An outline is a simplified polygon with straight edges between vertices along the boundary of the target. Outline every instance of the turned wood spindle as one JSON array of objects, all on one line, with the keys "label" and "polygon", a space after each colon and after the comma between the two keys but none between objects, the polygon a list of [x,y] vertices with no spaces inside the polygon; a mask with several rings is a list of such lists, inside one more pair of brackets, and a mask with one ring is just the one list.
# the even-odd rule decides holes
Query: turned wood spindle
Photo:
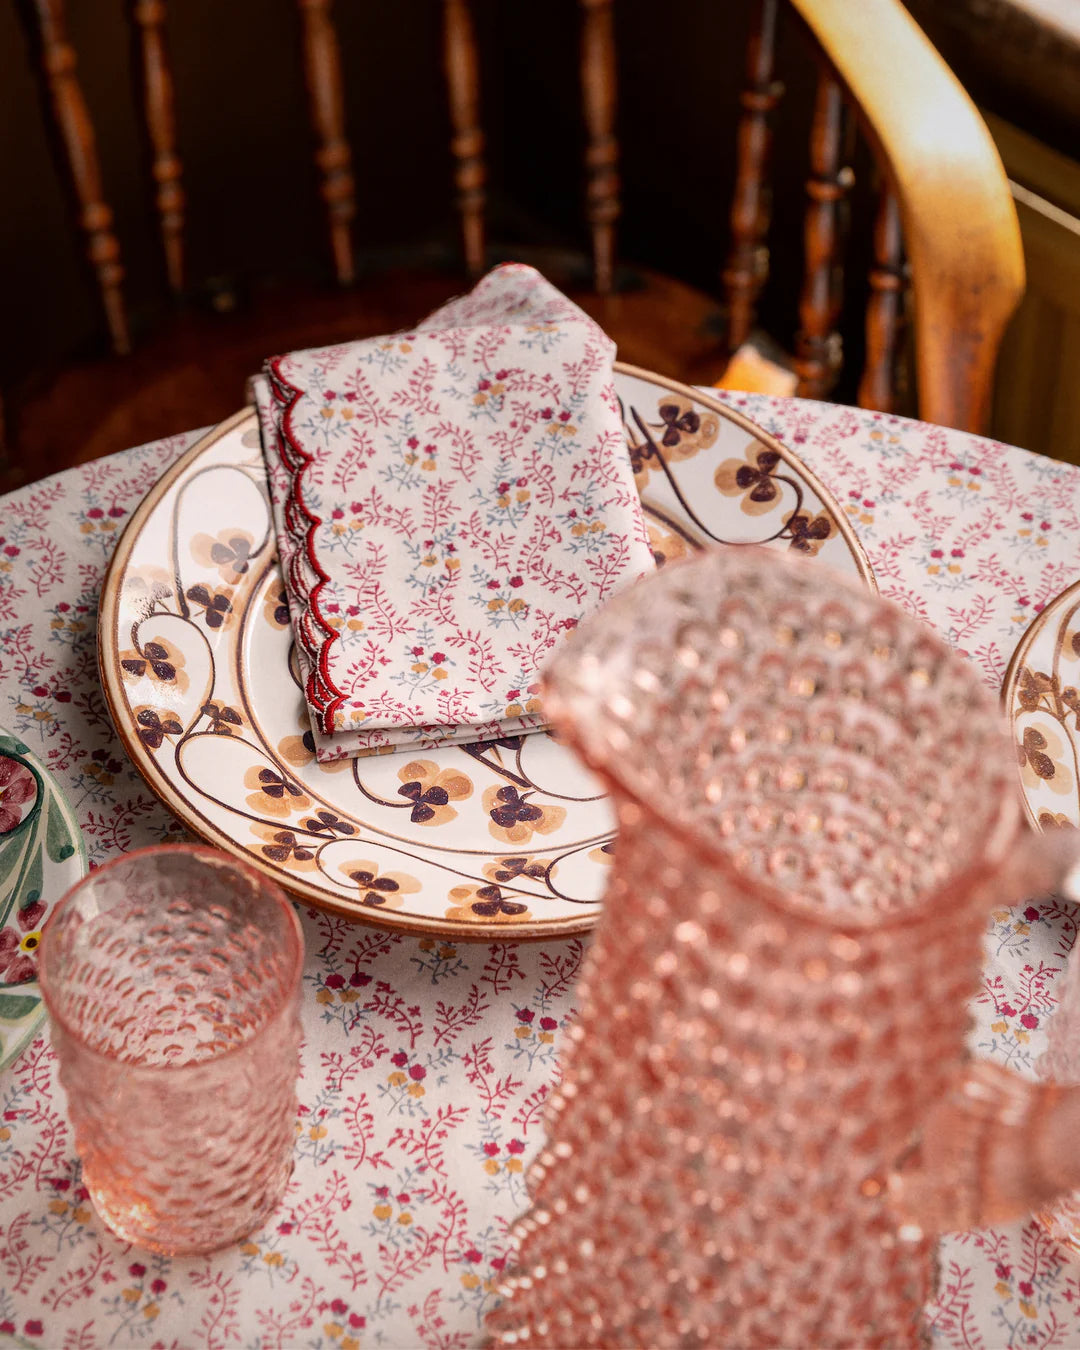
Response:
[{"label": "turned wood spindle", "polygon": [[43,67],[62,144],[80,212],[80,223],[86,237],[88,257],[95,269],[112,346],[117,355],[130,351],[129,331],[121,286],[124,274],[118,240],[112,229],[113,213],[105,201],[94,130],[78,78],[76,55],[67,37],[63,0],[35,0],[34,6],[38,22]]},{"label": "turned wood spindle", "polygon": [[740,95],[741,110],[737,132],[736,177],[730,219],[732,242],[727,263],[722,273],[728,308],[728,349],[733,352],[747,340],[752,329],[757,298],[768,274],[768,251],[765,241],[770,217],[770,192],[767,176],[772,134],[769,119],[783,92],[783,86],[773,79],[777,0],[758,0],[753,15],[747,49],[745,86]]},{"label": "turned wood spindle", "polygon": [[315,159],[322,176],[321,190],[327,209],[331,246],[337,280],[342,285],[350,285],[355,280],[355,266],[350,224],[355,214],[355,197],[350,148],[345,132],[343,81],[339,46],[331,13],[331,0],[299,0],[302,23],[304,62],[311,120],[318,142]]},{"label": "turned wood spindle", "polygon": [[821,398],[831,389],[841,365],[840,336],[836,327],[842,302],[842,285],[840,207],[853,182],[852,170],[843,164],[847,123],[841,87],[831,73],[823,70],[819,78],[810,137],[810,174],[806,184],[808,203],[804,227],[805,272],[799,306],[800,330],[796,339],[795,369],[799,377],[797,396]]},{"label": "turned wood spindle", "polygon": [[460,213],[466,269],[472,278],[483,272],[485,255],[484,224],[485,189],[484,138],[479,119],[479,77],[475,38],[468,0],[444,0],[443,54],[452,128],[451,151],[454,158],[458,209]]},{"label": "turned wood spindle", "polygon": [[873,234],[874,263],[869,273],[870,292],[866,314],[866,360],[857,395],[859,406],[885,412],[894,411],[896,396],[895,377],[905,282],[899,205],[891,186],[886,183],[881,188]]},{"label": "turned wood spindle", "polygon": [[140,35],[146,123],[153,153],[152,172],[157,185],[156,204],[159,215],[169,285],[174,294],[181,294],[184,284],[183,232],[185,198],[181,183],[182,167],[176,148],[174,100],[174,87],[165,34],[166,0],[135,0],[134,15]]},{"label": "turned wood spindle", "polygon": [[581,53],[581,77],[587,140],[585,159],[587,178],[586,210],[592,234],[595,291],[603,296],[611,292],[613,281],[614,251],[614,224],[620,213],[618,162],[618,145],[614,130],[616,99],[616,70],[613,15],[613,0],[582,0],[583,14]]}]

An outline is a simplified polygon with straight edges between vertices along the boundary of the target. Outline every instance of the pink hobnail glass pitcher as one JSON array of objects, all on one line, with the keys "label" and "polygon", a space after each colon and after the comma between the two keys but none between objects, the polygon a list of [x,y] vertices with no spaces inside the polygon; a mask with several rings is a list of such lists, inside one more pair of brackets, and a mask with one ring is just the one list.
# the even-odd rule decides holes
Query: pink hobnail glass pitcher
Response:
[{"label": "pink hobnail glass pitcher", "polygon": [[617,596],[574,634],[547,670],[546,706],[556,726],[612,791],[619,825],[605,908],[578,992],[579,1015],[547,1110],[547,1142],[528,1174],[532,1207],[516,1226],[520,1256],[487,1327],[496,1344],[572,1346],[899,1346],[919,1343],[935,1235],[1028,1212],[1080,1180],[1080,1089],[1031,1084],[969,1056],[965,1043],[987,909],[1006,900],[1062,887],[1072,854],[1064,837],[1037,836],[1024,824],[1013,758],[996,701],[973,667],[903,611],[817,565],[755,548],[726,548],[674,566]]}]

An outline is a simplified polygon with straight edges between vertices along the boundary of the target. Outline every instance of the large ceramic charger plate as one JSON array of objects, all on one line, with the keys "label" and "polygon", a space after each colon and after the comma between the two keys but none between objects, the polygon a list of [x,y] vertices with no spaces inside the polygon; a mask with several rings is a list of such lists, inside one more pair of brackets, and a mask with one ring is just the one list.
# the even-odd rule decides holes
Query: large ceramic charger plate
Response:
[{"label": "large ceramic charger plate", "polygon": [[1063,826],[1080,827],[1080,581],[1075,582],[1047,605],[1030,625],[1013,655],[1003,686],[1003,702],[1013,730],[1025,803],[1033,825],[1042,830]]},{"label": "large ceramic charger plate", "polygon": [[[614,817],[597,781],[548,733],[480,745],[383,754],[323,765],[316,763],[296,666],[272,527],[255,413],[234,415],[185,454],[151,491],[121,538],[103,591],[99,643],[102,679],[116,726],[135,764],[168,807],[195,833],[263,869],[295,896],[325,910],[397,930],[457,937],[545,937],[583,932],[596,923],[612,857]],[[794,549],[874,585],[869,565],[837,503],[791,452],[733,410],[700,393],[635,368],[618,366],[615,374],[628,444],[658,563],[707,545],[755,543]]]}]

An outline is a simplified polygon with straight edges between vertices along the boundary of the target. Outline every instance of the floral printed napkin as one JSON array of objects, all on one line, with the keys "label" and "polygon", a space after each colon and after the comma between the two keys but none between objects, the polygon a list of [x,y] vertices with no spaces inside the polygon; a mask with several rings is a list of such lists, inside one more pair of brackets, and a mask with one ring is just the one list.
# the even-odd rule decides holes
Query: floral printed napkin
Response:
[{"label": "floral printed napkin", "polygon": [[538,669],[564,633],[621,587],[654,567],[611,376],[615,346],[595,323],[532,268],[511,263],[486,275],[470,293],[441,307],[412,332],[271,358],[256,389],[281,559],[300,668],[320,761],[389,749],[490,740],[544,727],[538,696]]}]

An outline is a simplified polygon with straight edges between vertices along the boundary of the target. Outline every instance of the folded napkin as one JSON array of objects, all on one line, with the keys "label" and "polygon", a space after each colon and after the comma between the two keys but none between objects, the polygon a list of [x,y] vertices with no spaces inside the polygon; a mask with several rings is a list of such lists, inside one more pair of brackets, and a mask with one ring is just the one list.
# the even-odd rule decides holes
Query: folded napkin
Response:
[{"label": "folded napkin", "polygon": [[300,669],[320,761],[387,749],[490,740],[544,727],[537,691],[538,669],[564,633],[621,587],[655,566],[624,440],[612,376],[615,346],[592,320],[530,267],[508,264],[485,276],[472,292],[441,307],[412,332],[272,358],[255,387],[283,573]]}]

